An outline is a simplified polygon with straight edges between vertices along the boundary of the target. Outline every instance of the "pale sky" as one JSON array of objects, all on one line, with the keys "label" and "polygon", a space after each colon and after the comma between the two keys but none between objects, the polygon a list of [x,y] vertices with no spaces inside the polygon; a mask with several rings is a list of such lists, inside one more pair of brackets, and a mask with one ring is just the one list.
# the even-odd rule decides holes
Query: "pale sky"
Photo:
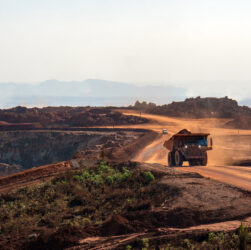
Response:
[{"label": "pale sky", "polygon": [[145,83],[179,85],[187,87],[192,86],[190,95],[197,94],[196,89],[203,87],[202,92],[207,90],[211,93],[221,91],[236,97],[251,94],[251,1],[244,0],[108,0],[0,0],[0,82],[38,82],[48,79],[56,79],[65,81],[95,78],[141,84]]}]

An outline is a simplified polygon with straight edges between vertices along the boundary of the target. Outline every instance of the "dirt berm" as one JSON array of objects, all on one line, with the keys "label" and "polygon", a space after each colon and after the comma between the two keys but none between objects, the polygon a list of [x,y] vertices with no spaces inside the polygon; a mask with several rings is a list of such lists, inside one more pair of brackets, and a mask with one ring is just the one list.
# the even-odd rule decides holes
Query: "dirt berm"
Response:
[{"label": "dirt berm", "polygon": [[27,186],[34,185],[39,183],[44,182],[54,177],[62,172],[64,172],[70,169],[71,169],[70,164],[71,163],[66,161],[64,162],[60,162],[39,167],[30,169],[28,170],[17,173],[4,177],[0,178],[0,194],[7,193],[19,188]]},{"label": "dirt berm", "polygon": [[114,160],[125,161],[133,159],[139,152],[149,144],[161,136],[161,135],[156,132],[152,131],[150,131],[141,137],[137,140],[132,143],[120,148],[116,148],[112,154],[112,155],[111,159]]}]

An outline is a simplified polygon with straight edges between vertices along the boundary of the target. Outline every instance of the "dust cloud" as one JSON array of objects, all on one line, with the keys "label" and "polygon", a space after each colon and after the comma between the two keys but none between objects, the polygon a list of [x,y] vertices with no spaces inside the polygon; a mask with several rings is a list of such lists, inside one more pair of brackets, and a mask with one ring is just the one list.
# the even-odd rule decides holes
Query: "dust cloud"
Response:
[{"label": "dust cloud", "polygon": [[[193,119],[168,117],[156,115],[145,114],[141,114],[141,116],[151,120],[152,123],[136,125],[137,127],[155,130],[161,134],[163,127],[169,131],[168,135],[163,135],[158,139],[154,141],[142,150],[134,159],[134,160],[143,162],[167,164],[167,150],[163,147],[164,141],[170,138],[174,134],[185,128],[193,132],[197,132],[210,133],[210,136],[213,140],[213,150],[208,151],[208,165],[216,166],[229,165],[251,165],[251,130],[239,130],[226,128],[226,123],[232,119],[221,119],[213,118]],[[123,112],[128,115],[139,115],[134,111]]]}]

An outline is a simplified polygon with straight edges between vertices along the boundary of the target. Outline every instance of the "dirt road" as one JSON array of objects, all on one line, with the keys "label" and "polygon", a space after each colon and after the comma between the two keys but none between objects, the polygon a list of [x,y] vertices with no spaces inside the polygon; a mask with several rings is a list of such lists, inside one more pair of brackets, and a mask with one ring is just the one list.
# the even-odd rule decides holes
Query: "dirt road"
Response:
[{"label": "dirt road", "polygon": [[184,128],[191,130],[193,132],[208,132],[213,136],[214,142],[213,151],[208,152],[209,158],[209,162],[207,167],[188,167],[188,164],[184,163],[184,167],[178,169],[189,172],[196,172],[206,177],[237,186],[251,191],[251,166],[231,166],[232,159],[237,159],[244,160],[250,158],[251,154],[251,130],[242,130],[228,129],[224,128],[224,124],[230,119],[215,119],[211,118],[205,119],[194,119],[172,118],[158,115],[140,114],[134,111],[128,111],[123,114],[132,115],[140,115],[152,121],[149,124],[136,125],[132,127],[151,129],[161,133],[163,128],[167,129],[169,133],[168,135],[163,135],[142,150],[134,159],[134,160],[142,162],[167,164],[167,151],[163,147],[163,143],[175,133]]},{"label": "dirt road", "polygon": [[227,166],[211,166],[203,167],[199,166],[197,167],[183,167],[177,168],[177,169],[189,172],[196,172],[206,177],[208,177],[216,180],[234,185],[245,189],[251,191],[251,167],[247,167]]}]

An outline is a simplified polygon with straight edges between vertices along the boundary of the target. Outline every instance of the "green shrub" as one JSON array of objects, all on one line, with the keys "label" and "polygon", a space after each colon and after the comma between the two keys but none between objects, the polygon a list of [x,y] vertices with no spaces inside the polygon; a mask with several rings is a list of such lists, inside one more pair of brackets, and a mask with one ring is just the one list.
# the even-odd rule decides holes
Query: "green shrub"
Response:
[{"label": "green shrub", "polygon": [[142,243],[143,247],[142,250],[145,250],[149,248],[149,239],[148,238],[144,238],[142,239]]},{"label": "green shrub", "polygon": [[247,247],[247,242],[249,233],[248,228],[247,226],[243,225],[243,223],[241,223],[241,224],[238,231],[239,231],[239,236],[240,244],[239,246],[240,250],[245,250]]},{"label": "green shrub", "polygon": [[121,168],[123,169],[121,171],[113,169],[113,168],[108,165],[104,162],[101,162],[97,169],[95,170],[84,170],[78,175],[74,175],[73,179],[80,182],[85,183],[91,182],[91,184],[93,184],[97,186],[103,185],[105,183],[110,185],[115,182],[121,182],[126,181],[130,178],[131,178],[133,173],[125,168]]},{"label": "green shrub", "polygon": [[106,182],[109,186],[110,185],[114,182],[114,180],[113,176],[107,176],[106,178]]},{"label": "green shrub", "polygon": [[101,162],[99,166],[98,171],[102,174],[109,174],[107,173],[112,174],[116,173],[115,172],[115,170],[111,167],[109,165],[108,166],[106,162]]},{"label": "green shrub", "polygon": [[155,178],[153,174],[149,171],[148,171],[144,173],[144,178],[147,184],[148,184],[153,181],[155,180]]},{"label": "green shrub", "polygon": [[216,237],[215,233],[214,232],[210,232],[208,236],[208,240],[211,241]]},{"label": "green shrub", "polygon": [[184,239],[183,244],[184,248],[187,249],[193,249],[193,244],[191,243],[189,239]]}]

